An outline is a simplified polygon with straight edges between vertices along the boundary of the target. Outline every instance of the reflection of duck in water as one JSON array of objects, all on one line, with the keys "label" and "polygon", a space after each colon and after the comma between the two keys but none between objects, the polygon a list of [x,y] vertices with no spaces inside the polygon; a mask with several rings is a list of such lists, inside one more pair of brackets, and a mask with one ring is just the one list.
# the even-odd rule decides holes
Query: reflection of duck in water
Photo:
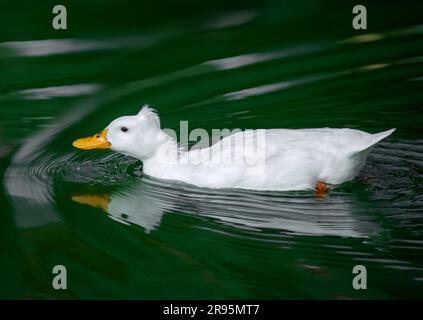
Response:
[{"label": "reflection of duck in water", "polygon": [[326,199],[322,201],[311,196],[303,195],[274,194],[237,190],[224,190],[200,189],[186,185],[164,185],[157,181],[144,178],[135,180],[128,185],[121,186],[110,194],[97,194],[75,195],[71,198],[77,202],[99,208],[108,213],[112,219],[127,224],[135,224],[142,227],[148,232],[158,227],[163,215],[167,212],[183,212],[212,219],[233,227],[249,230],[254,229],[273,229],[306,235],[330,235],[346,237],[366,237],[379,228],[376,224],[369,221],[369,216],[361,217],[354,209],[354,201],[347,195],[337,195]]},{"label": "reflection of duck in water", "polygon": [[[350,129],[300,129],[296,130],[278,129],[258,130],[254,134],[236,133],[226,137],[210,147],[188,151],[179,149],[176,140],[161,130],[158,115],[151,109],[145,106],[137,115],[121,117],[115,120],[101,133],[91,137],[76,140],[72,145],[82,149],[110,149],[143,160],[143,169],[146,174],[157,178],[181,181],[202,187],[215,188],[235,188],[261,190],[306,190],[315,188],[323,194],[327,189],[327,184],[339,184],[353,179],[362,168],[371,149],[376,143],[390,135],[395,129],[376,134],[369,134],[362,131]],[[233,159],[233,152],[239,152],[242,158]]]},{"label": "reflection of duck in water", "polygon": [[149,232],[158,226],[164,212],[157,202],[142,193],[136,195],[135,190],[129,190],[128,193],[121,193],[90,195],[76,195],[72,196],[72,199],[77,202],[99,208],[108,213],[111,218],[119,222],[126,224],[135,224],[144,228],[147,233]]}]

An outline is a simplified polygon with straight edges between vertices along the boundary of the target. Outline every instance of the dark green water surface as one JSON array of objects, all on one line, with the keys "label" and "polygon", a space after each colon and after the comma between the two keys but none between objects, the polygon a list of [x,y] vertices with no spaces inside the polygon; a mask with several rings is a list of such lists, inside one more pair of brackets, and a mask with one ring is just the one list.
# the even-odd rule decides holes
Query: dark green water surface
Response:
[{"label": "dark green water surface", "polygon": [[[213,298],[324,299],[423,298],[423,40],[422,2],[361,1],[368,8],[368,30],[357,31],[351,27],[353,1],[151,1],[147,2],[111,1],[67,1],[68,30],[56,31],[51,26],[53,1],[0,1],[0,253],[0,298]],[[70,146],[74,139],[97,132],[118,116],[136,113],[147,102],[159,111],[162,127],[179,130],[179,120],[189,120],[189,129],[263,128],[350,127],[374,133],[396,127],[397,131],[373,150],[358,179],[335,188],[327,199],[316,198],[312,192],[263,192],[205,189],[143,177],[141,162],[109,151],[81,151]],[[68,269],[68,291],[52,289],[52,267],[61,264]],[[364,265],[367,269],[367,290],[353,290],[353,266]]]}]

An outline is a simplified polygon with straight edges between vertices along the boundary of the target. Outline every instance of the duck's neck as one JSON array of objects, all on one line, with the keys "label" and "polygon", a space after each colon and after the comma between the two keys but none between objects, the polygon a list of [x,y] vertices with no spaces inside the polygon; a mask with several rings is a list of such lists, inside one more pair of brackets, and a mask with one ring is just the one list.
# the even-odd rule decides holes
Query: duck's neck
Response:
[{"label": "duck's neck", "polygon": [[146,174],[154,176],[159,177],[163,175],[169,175],[169,171],[173,170],[181,165],[181,161],[180,160],[188,151],[182,148],[178,145],[177,140],[165,132],[161,130],[157,136],[157,147],[152,155],[147,158],[142,160],[143,162],[143,169]]}]

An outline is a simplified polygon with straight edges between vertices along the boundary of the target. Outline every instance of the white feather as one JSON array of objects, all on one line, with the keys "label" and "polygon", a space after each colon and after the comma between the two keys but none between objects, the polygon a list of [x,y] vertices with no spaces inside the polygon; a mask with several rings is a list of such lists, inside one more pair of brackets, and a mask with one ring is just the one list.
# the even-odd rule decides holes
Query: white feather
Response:
[{"label": "white feather", "polygon": [[[359,130],[326,128],[316,129],[274,129],[262,130],[250,136],[239,132],[226,137],[210,147],[188,151],[180,149],[176,141],[160,129],[160,120],[155,110],[145,105],[136,116],[128,116],[117,119],[110,124],[107,139],[111,142],[113,150],[136,157],[142,161],[145,174],[158,178],[181,181],[202,187],[217,188],[236,188],[262,190],[302,190],[313,189],[319,180],[331,184],[338,184],[354,179],[364,165],[368,154],[374,145],[391,134],[395,129],[375,134],[370,134]],[[231,157],[231,150],[243,147],[243,163]],[[131,128],[124,134],[118,129],[124,126]],[[264,139],[265,143],[257,143],[257,139]]]}]

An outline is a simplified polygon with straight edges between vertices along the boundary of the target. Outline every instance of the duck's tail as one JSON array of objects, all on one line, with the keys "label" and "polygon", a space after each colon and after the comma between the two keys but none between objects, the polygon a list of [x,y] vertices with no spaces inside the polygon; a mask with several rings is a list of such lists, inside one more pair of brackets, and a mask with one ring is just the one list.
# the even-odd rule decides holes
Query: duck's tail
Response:
[{"label": "duck's tail", "polygon": [[376,144],[390,135],[397,129],[394,128],[389,130],[375,134],[373,134],[369,136],[362,140],[360,144],[353,150],[353,153],[360,153],[366,151],[370,151],[372,147],[374,147]]},{"label": "duck's tail", "polygon": [[371,139],[372,141],[370,145],[371,146],[372,146],[390,135],[397,129],[395,128],[389,130],[375,134],[373,134]]}]

